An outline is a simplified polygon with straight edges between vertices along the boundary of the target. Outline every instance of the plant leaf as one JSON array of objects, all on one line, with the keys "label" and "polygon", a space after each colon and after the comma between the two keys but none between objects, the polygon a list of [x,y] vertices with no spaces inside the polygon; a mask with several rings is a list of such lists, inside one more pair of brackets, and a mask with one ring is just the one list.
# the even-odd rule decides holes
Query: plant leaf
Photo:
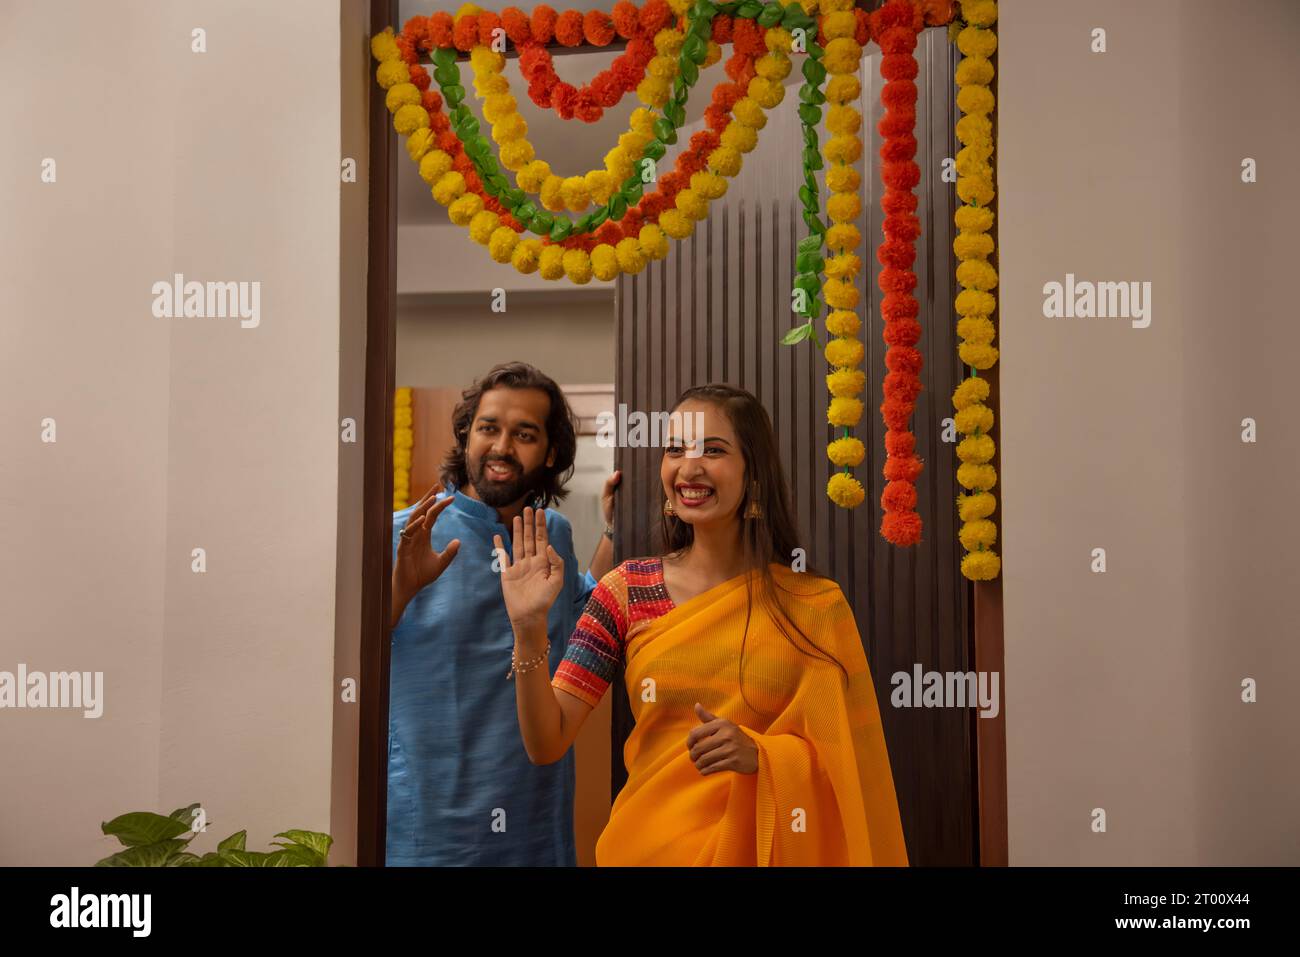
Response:
[{"label": "plant leaf", "polygon": [[225,862],[225,866],[242,867],[251,867],[264,866],[264,861],[270,855],[265,852],[248,851],[232,849],[221,853],[220,857]]},{"label": "plant leaf", "polygon": [[783,345],[792,345],[804,340],[812,333],[812,323],[809,321],[801,325],[793,328],[784,335],[781,341]]},{"label": "plant leaf", "polygon": [[190,822],[178,820],[174,817],[167,817],[151,812],[129,812],[101,825],[101,830],[106,835],[117,837],[120,842],[128,847],[150,845],[164,840],[178,837],[190,831]]},{"label": "plant leaf", "polygon": [[272,866],[326,867],[325,859],[310,848],[296,844],[278,844],[281,850],[272,852],[272,857],[279,858]]},{"label": "plant leaf", "polygon": [[132,846],[96,863],[95,867],[156,867],[167,866],[171,859],[182,851],[188,842],[174,839],[167,839],[154,843]]},{"label": "plant leaf", "polygon": [[188,828],[193,822],[193,812],[202,806],[198,803],[194,803],[187,807],[175,809],[168,817],[186,824]]},{"label": "plant leaf", "polygon": [[273,835],[277,837],[283,837],[314,852],[321,858],[322,864],[327,860],[329,851],[333,841],[332,837],[326,833],[295,829]]},{"label": "plant leaf", "polygon": [[271,852],[261,866],[272,867],[289,867],[314,866],[311,862],[302,860],[302,857],[291,854],[286,851],[282,850],[280,851]]},{"label": "plant leaf", "polygon": [[800,253],[809,252],[820,252],[823,242],[823,237],[818,234],[811,234],[803,239],[797,244],[797,248]]},{"label": "plant leaf", "polygon": [[219,855],[228,850],[245,850],[247,830],[241,830],[231,835],[219,843],[216,853]]}]

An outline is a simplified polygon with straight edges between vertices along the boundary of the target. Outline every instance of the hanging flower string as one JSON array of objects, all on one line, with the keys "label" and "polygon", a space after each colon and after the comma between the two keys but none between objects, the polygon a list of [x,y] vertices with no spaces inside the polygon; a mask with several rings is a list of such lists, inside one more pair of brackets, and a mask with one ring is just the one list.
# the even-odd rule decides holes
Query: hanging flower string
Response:
[{"label": "hanging flower string", "polygon": [[924,25],[923,9],[906,0],[889,0],[871,15],[872,34],[882,52],[879,72],[885,81],[881,95],[886,114],[877,126],[883,139],[881,175],[885,188],[882,198],[884,238],[876,253],[883,267],[877,280],[882,293],[883,340],[887,343],[881,412],[887,430],[885,436],[886,460],[882,471],[887,482],[881,496],[883,538],[898,546],[914,545],[921,540],[922,520],[915,510],[917,499],[915,483],[924,466],[915,452],[915,436],[910,430],[910,418],[921,389],[922,356],[916,345],[920,338],[919,303],[913,294],[917,280],[912,268],[916,253],[914,244],[921,227],[915,212],[918,200],[913,191],[921,176],[914,158],[917,144],[914,134],[918,65],[914,55],[918,34]]},{"label": "hanging flower string", "polygon": [[995,0],[964,0],[962,8],[963,23],[952,26],[962,58],[956,72],[958,107],[964,115],[955,129],[963,148],[956,154],[957,192],[963,203],[954,216],[959,231],[952,246],[959,262],[955,275],[963,289],[955,301],[960,358],[970,369],[970,374],[953,393],[956,430],[965,436],[957,446],[959,484],[971,491],[958,496],[959,539],[967,553],[961,561],[961,573],[969,580],[991,580],[1000,573],[1000,557],[992,550],[997,538],[997,527],[990,517],[997,507],[992,490],[998,478],[993,463],[995,444],[989,434],[995,417],[986,403],[990,392],[987,379],[979,378],[979,371],[991,368],[998,359],[992,315],[996,308],[997,273],[988,260],[995,248],[991,232],[994,216],[988,205],[995,196],[990,158],[994,152],[993,129],[990,115],[996,105],[990,86],[995,71],[990,59],[998,43],[992,27],[998,17]]},{"label": "hanging flower string", "polygon": [[[528,96],[538,107],[553,109],[563,119],[577,118],[589,123],[599,120],[606,109],[617,105],[625,94],[636,90],[645,78],[648,65],[657,52],[653,37],[669,23],[670,9],[665,0],[649,0],[641,9],[625,0],[615,5],[609,15],[599,11],[557,13],[547,5],[536,6],[530,19],[514,7],[504,9],[500,17],[510,40],[520,52],[520,70],[528,84]],[[576,87],[561,80],[555,71],[552,56],[547,47],[552,39],[565,47],[587,46],[602,47],[611,43],[615,35],[628,39],[626,49],[609,67],[584,86]]]},{"label": "hanging flower string", "polygon": [[861,97],[859,71],[863,47],[858,38],[859,22],[852,0],[821,0],[821,36],[825,44],[824,69],[830,76],[825,95],[830,104],[826,117],[826,129],[831,135],[822,149],[827,162],[826,183],[829,193],[826,208],[830,226],[825,236],[832,255],[824,264],[826,279],[821,288],[830,311],[825,322],[831,337],[823,352],[833,371],[825,377],[830,397],[826,419],[843,432],[826,447],[829,460],[839,468],[828,480],[827,494],[837,505],[853,509],[865,499],[865,489],[849,469],[863,462],[866,446],[849,431],[861,421],[866,377],[860,367],[866,350],[857,336],[862,323],[856,310],[861,295],[854,281],[863,264],[855,251],[863,239],[856,223],[861,213],[860,177],[855,165],[862,156],[861,114],[853,104]]},{"label": "hanging flower string", "polygon": [[397,511],[406,508],[410,501],[413,433],[412,393],[409,387],[395,389],[394,401],[393,472],[393,510]]}]

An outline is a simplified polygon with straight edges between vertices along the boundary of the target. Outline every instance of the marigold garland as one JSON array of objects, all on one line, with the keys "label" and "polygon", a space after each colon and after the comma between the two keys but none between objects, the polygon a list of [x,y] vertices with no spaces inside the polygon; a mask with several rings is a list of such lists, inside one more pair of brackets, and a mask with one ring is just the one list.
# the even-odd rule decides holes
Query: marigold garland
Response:
[{"label": "marigold garland", "polygon": [[[653,138],[652,120],[638,111],[628,132],[620,140],[620,146],[606,157],[606,169],[581,176],[562,178],[551,173],[549,165],[535,159],[535,151],[526,139],[527,125],[517,111],[508,81],[501,73],[505,59],[489,45],[498,38],[491,35],[498,27],[518,46],[522,42],[535,46],[555,37],[568,45],[577,45],[589,33],[588,39],[605,45],[613,38],[604,36],[598,22],[605,14],[590,14],[585,18],[571,11],[558,17],[545,4],[535,9],[531,22],[516,8],[509,8],[497,19],[472,4],[464,4],[454,16],[442,14],[429,18],[412,18],[402,29],[418,48],[439,51],[458,49],[470,53],[476,92],[484,102],[484,115],[493,126],[493,137],[500,145],[501,164],[517,174],[517,183],[524,192],[537,194],[547,211],[583,210],[593,199],[604,204],[629,175],[642,145]],[[672,23],[672,9],[662,0],[650,0],[643,11],[622,3],[617,11],[622,29],[629,30],[632,16],[636,17],[635,30],[677,35],[681,32]],[[451,92],[460,89],[453,67],[446,70],[451,89],[444,86],[444,97],[456,106],[460,99]],[[633,54],[653,53],[653,46],[632,45]],[[658,57],[655,62],[675,72],[676,62]],[[576,24],[577,33],[566,33],[565,23]],[[559,110],[566,118],[575,115],[570,109]],[[659,42],[671,45],[671,41],[660,35]]]},{"label": "marigold garland", "polygon": [[549,163],[536,157],[536,151],[527,138],[528,125],[518,111],[504,72],[505,56],[479,45],[470,52],[475,88],[483,102],[483,114],[492,127],[492,138],[498,143],[500,164],[515,174],[517,186],[526,193],[538,196],[543,207],[551,212],[583,212],[594,202],[606,205],[622,183],[632,174],[646,144],[654,139],[654,114],[646,108],[636,109],[630,118],[628,131],[619,136],[618,145],[605,156],[605,168],[567,177],[554,174]]},{"label": "marigold garland", "polygon": [[915,240],[921,234],[914,188],[920,180],[920,169],[914,159],[917,143],[914,134],[918,65],[913,52],[925,20],[925,10],[907,0],[889,0],[871,15],[871,33],[881,50],[880,74],[885,80],[881,95],[886,114],[877,126],[884,141],[880,150],[882,178],[885,188],[882,200],[884,238],[876,251],[883,268],[877,281],[884,295],[881,306],[888,373],[884,376],[881,412],[886,427],[884,476],[887,481],[881,496],[883,514],[880,531],[885,539],[898,546],[914,545],[921,540],[922,520],[915,510],[917,497],[915,482],[924,466],[915,452],[915,436],[910,430],[910,418],[922,386],[919,374],[924,360],[916,345],[920,338],[919,303],[912,294],[917,282],[912,266],[916,257]]},{"label": "marigold garland", "polygon": [[826,412],[829,424],[841,427],[842,434],[827,446],[827,457],[841,470],[830,476],[826,494],[840,507],[855,508],[865,500],[865,487],[849,471],[866,457],[862,440],[849,434],[863,415],[863,402],[857,397],[865,391],[866,377],[859,367],[865,355],[864,344],[855,337],[862,324],[856,311],[860,295],[853,279],[861,269],[861,258],[853,251],[862,238],[855,225],[861,211],[860,176],[853,165],[862,154],[862,115],[853,105],[861,93],[857,74],[863,50],[858,38],[860,22],[852,0],[821,0],[821,68],[830,76],[824,99],[830,104],[826,117],[826,129],[831,135],[821,149],[828,163],[825,179],[829,194],[825,208],[830,225],[825,239],[832,254],[824,263],[825,280],[821,289],[830,312],[825,323],[831,337],[823,352],[832,369],[825,379],[831,398]]},{"label": "marigold garland", "polygon": [[[768,110],[782,101],[792,39],[786,27],[818,9],[816,0],[788,6],[756,0],[718,5],[709,0],[650,0],[642,9],[620,1],[610,15],[536,8],[531,18],[510,7],[499,16],[466,4],[457,14],[412,18],[397,38],[387,31],[371,41],[393,121],[436,198],[499,261],[580,284],[638,270],[667,253],[667,238],[686,238],[756,144]],[[803,67],[831,75],[824,96],[803,101],[801,117],[828,101],[826,144],[810,139],[827,161],[826,227],[812,211],[805,216],[833,255],[808,257],[828,306],[828,420],[845,431],[827,446],[828,459],[840,469],[826,486],[831,499],[848,508],[860,504],[866,492],[848,470],[866,457],[861,442],[847,433],[862,415],[863,375],[857,288],[860,198],[854,164],[862,153],[861,116],[851,103],[861,93],[855,76],[863,46],[874,35],[881,47],[886,115],[882,122],[885,238],[879,248],[887,363],[882,410],[887,431],[882,533],[894,544],[913,544],[921,537],[914,482],[921,469],[907,424],[920,388],[912,246],[919,232],[915,195],[915,42],[920,28],[952,19],[952,0],[892,0],[870,17],[851,0],[823,0],[817,51]],[[459,136],[469,128],[463,108],[449,121],[416,52],[421,47],[471,52],[476,84],[505,167],[553,213],[614,196],[629,157],[615,153],[602,172],[561,179],[536,160],[490,44],[500,27],[518,49],[534,103],[589,122],[633,88],[647,105],[680,110],[686,79],[721,56],[719,44],[732,41],[735,53],[706,113],[708,129],[698,132],[656,191],[593,223],[595,236],[555,229],[538,240],[519,236],[528,223],[510,215],[523,201],[501,181],[495,165],[478,169],[486,141],[476,136],[468,151]],[[959,480],[979,494],[964,497],[962,543],[977,554],[993,544],[991,440],[986,434],[992,415],[974,385],[953,395],[966,436],[959,448]],[[616,33],[629,40],[627,55],[581,89],[557,82],[546,43],[607,45]],[[997,276],[987,261],[993,242],[973,223],[954,244],[965,291],[990,297]],[[958,325],[963,359],[977,369],[996,361],[989,310],[965,313]],[[980,183],[977,149],[958,157],[959,193],[972,206],[991,199],[991,186]],[[620,148],[635,155],[637,135],[669,138],[680,121],[638,111]],[[965,113],[992,110],[991,92],[972,91],[958,98]],[[445,90],[449,105],[459,107],[462,94],[454,82]],[[991,4],[971,1],[969,17],[987,16]],[[973,65],[964,77],[974,84],[983,74]],[[988,302],[968,296],[962,304],[974,308]],[[988,40],[971,40],[987,55]]]},{"label": "marigold garland", "polygon": [[997,509],[992,490],[998,478],[992,462],[997,448],[988,433],[995,416],[985,403],[989,395],[989,383],[978,374],[996,363],[999,350],[992,344],[996,330],[990,317],[998,305],[991,291],[997,286],[997,273],[987,259],[994,253],[993,212],[985,207],[995,196],[991,158],[994,150],[993,129],[989,116],[995,104],[990,85],[995,72],[990,59],[998,41],[992,27],[997,18],[996,0],[963,0],[961,6],[963,21],[950,27],[963,57],[956,70],[957,103],[964,116],[957,124],[956,133],[963,146],[956,158],[958,195],[964,204],[954,214],[959,232],[952,245],[959,263],[956,274],[963,290],[955,300],[960,360],[971,368],[970,374],[953,393],[956,429],[965,436],[957,446],[959,483],[971,493],[958,495],[957,510],[962,523],[958,538],[967,552],[960,563],[963,576],[974,581],[992,580],[1000,573],[1000,557],[993,549],[997,536],[997,526],[989,517]]},{"label": "marigold garland", "polygon": [[[626,0],[621,0],[608,15],[600,11],[589,11],[582,17],[580,28],[571,18],[564,21],[548,5],[540,5],[534,9],[531,19],[512,7],[502,11],[502,23],[510,40],[520,52],[520,70],[528,84],[528,96],[538,107],[553,109],[563,119],[577,118],[590,123],[600,119],[605,109],[615,106],[626,93],[634,91],[646,76],[647,68],[656,51],[653,39],[670,21],[672,12],[666,0],[650,0],[640,9]],[[595,47],[607,46],[616,35],[628,40],[624,53],[588,84],[576,87],[561,80],[555,70],[547,44],[552,37],[565,46],[575,46],[582,42]]]},{"label": "marigold garland", "polygon": [[[608,281],[622,272],[634,273],[667,254],[666,234],[680,239],[692,234],[695,221],[707,215],[707,202],[725,193],[723,177],[738,174],[744,153],[753,148],[757,139],[740,129],[756,130],[766,122],[762,107],[781,103],[785,89],[780,81],[790,70],[787,52],[793,37],[778,27],[748,29],[749,20],[735,20],[736,55],[729,64],[729,74],[747,81],[747,96],[738,100],[715,91],[715,102],[708,112],[710,123],[727,122],[722,136],[703,130],[692,138],[692,148],[679,156],[678,168],[700,165],[700,154],[708,149],[704,162],[710,168],[693,171],[685,187],[682,176],[661,178],[661,190],[676,208],[624,216],[620,222],[607,221],[595,237],[566,237],[558,242],[553,235],[541,242],[517,237],[524,227],[485,191],[462,144],[440,119],[441,97],[428,90],[420,101],[427,115],[423,124],[407,97],[389,97],[397,131],[412,136],[407,145],[438,201],[446,205],[453,222],[470,227],[471,238],[487,246],[496,261],[511,262],[521,272],[537,271],[545,279],[565,278],[582,285],[594,278]],[[419,30],[413,28],[410,49],[391,45],[379,35],[371,45],[381,69],[390,79],[398,76],[383,57],[408,59],[410,86],[417,83]],[[703,60],[716,60],[715,43],[709,41]],[[754,60],[755,42],[769,48],[766,55]],[[728,121],[725,107],[734,104],[738,114]],[[660,194],[647,198],[663,207]],[[467,15],[468,4],[456,18],[456,23]],[[556,244],[562,249],[552,254],[547,249]],[[624,233],[616,238],[615,227]]]},{"label": "marigold garland", "polygon": [[[687,148],[679,154],[673,171],[658,178],[656,191],[645,198],[620,221],[607,221],[595,232],[598,242],[615,247],[645,223],[657,223],[664,212],[677,209],[676,196],[688,186],[707,199],[716,199],[725,193],[728,183],[715,169],[725,169],[734,177],[741,166],[729,153],[713,156],[733,122],[758,130],[767,123],[762,107],[747,94],[749,82],[756,74],[755,61],[767,52],[767,36],[773,33],[746,19],[732,20],[720,15],[714,22],[714,38],[722,36],[733,43],[733,54],[724,67],[732,82],[721,84],[714,88],[711,105],[705,110],[706,128],[693,134]],[[581,237],[566,239],[562,244],[569,248],[583,241]]]},{"label": "marigold garland", "polygon": [[393,510],[397,511],[406,508],[410,501],[413,434],[412,390],[408,387],[395,389],[394,401],[393,476]]}]

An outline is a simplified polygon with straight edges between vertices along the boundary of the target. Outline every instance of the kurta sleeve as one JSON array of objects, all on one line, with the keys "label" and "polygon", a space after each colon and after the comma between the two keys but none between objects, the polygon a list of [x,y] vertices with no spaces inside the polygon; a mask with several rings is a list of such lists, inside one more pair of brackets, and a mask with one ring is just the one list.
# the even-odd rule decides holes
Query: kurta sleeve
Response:
[{"label": "kurta sleeve", "polygon": [[627,629],[627,585],[620,566],[610,572],[596,584],[573,633],[568,641],[564,656],[552,680],[552,685],[581,699],[594,708],[598,705],[609,685],[617,674],[623,662],[624,639]]}]

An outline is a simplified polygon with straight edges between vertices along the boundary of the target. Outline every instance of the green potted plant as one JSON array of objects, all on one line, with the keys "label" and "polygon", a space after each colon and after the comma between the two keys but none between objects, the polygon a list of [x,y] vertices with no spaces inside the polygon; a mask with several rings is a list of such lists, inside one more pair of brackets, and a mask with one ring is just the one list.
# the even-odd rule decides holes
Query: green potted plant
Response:
[{"label": "green potted plant", "polygon": [[220,841],[216,850],[199,856],[186,849],[197,833],[192,830],[196,812],[201,806],[197,803],[176,810],[166,816],[150,812],[129,812],[100,825],[102,832],[119,840],[125,848],[97,862],[96,867],[317,867],[326,866],[332,838],[326,833],[294,829],[274,835],[287,840],[271,842],[278,849],[270,851],[250,851],[245,848],[246,831],[241,830]]}]

